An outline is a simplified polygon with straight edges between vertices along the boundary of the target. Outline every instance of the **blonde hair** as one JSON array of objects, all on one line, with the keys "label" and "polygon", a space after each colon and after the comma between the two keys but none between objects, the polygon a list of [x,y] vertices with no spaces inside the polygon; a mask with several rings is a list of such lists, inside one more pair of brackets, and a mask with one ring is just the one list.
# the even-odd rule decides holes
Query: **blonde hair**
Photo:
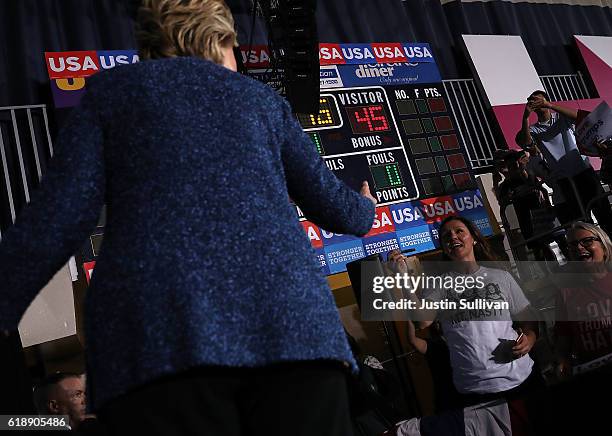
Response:
[{"label": "blonde hair", "polygon": [[153,59],[182,56],[189,56],[202,57],[218,64],[223,64],[223,54],[222,49],[228,46],[237,46],[236,34],[233,17],[229,9],[223,0],[142,0],[138,13],[136,35],[139,46],[139,55],[141,59]]},{"label": "blonde hair", "polygon": [[576,221],[572,226],[568,235],[571,234],[576,230],[584,230],[589,232],[599,239],[603,247],[604,255],[604,263],[608,264],[609,266],[612,265],[612,242],[610,238],[605,231],[598,227],[592,224],[580,221]]}]

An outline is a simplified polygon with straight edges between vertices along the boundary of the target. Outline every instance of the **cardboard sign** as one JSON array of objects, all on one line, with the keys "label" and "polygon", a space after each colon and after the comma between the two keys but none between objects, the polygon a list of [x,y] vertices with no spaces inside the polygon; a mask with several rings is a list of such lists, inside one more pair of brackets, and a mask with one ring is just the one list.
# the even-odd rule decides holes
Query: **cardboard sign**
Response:
[{"label": "cardboard sign", "polygon": [[601,140],[606,140],[612,137],[612,111],[607,102],[603,101],[576,127],[576,141],[585,152],[592,154],[598,154],[598,149],[596,145],[596,141]]}]

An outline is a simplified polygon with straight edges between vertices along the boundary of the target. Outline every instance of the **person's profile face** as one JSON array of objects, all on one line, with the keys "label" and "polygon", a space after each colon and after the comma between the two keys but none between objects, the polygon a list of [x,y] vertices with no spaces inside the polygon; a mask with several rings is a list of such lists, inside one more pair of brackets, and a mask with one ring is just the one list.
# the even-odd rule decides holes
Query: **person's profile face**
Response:
[{"label": "person's profile face", "polygon": [[71,428],[75,428],[85,417],[86,412],[85,387],[82,378],[78,377],[69,377],[59,382],[56,387],[55,393],[55,397],[52,401],[53,412],[60,415],[69,415]]}]

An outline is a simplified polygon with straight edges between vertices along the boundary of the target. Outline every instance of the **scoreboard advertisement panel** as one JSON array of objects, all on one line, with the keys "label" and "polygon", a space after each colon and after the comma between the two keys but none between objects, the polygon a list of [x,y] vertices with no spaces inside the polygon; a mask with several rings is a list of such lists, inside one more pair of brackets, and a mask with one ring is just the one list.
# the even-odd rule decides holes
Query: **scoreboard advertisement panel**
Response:
[{"label": "scoreboard advertisement panel", "polygon": [[[365,179],[378,202],[373,229],[362,238],[328,232],[312,223],[296,208],[323,271],[328,274],[346,271],[346,263],[375,253],[385,254],[392,249],[413,250],[416,254],[439,248],[438,229],[441,221],[449,215],[461,215],[474,221],[485,236],[491,235],[492,231],[481,194],[477,189],[467,154],[455,127],[455,123],[435,61],[427,44],[320,44],[320,108],[318,114],[295,114],[298,120],[328,167],[339,178],[357,191]],[[394,54],[390,63],[385,63],[385,54]]]}]

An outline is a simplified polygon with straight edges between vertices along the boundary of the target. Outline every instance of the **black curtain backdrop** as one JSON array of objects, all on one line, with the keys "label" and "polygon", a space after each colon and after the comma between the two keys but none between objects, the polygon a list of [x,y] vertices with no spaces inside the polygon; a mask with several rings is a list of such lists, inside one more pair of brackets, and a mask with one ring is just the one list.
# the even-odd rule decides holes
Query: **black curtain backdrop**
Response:
[{"label": "black curtain backdrop", "polygon": [[[320,42],[416,41],[431,43],[443,78],[468,78],[471,74],[462,49],[460,34],[518,34],[522,36],[540,74],[554,74],[573,73],[582,66],[573,43],[572,34],[595,35],[612,35],[612,9],[608,7],[521,3],[500,1],[474,2],[451,1],[442,5],[440,0],[322,0],[318,2],[317,19]],[[51,103],[51,99],[43,53],[47,51],[135,49],[132,21],[134,0],[2,0],[0,4],[0,106]],[[262,23],[258,19],[255,31],[251,32],[251,0],[227,0],[235,15],[241,43],[246,45],[252,32],[254,44],[263,44],[267,41]]]},{"label": "black curtain backdrop", "polygon": [[132,26],[132,21],[127,12],[127,2],[120,0],[2,0],[0,4],[0,106],[38,104],[45,103],[51,105],[52,101],[44,55],[45,51],[106,50],[135,48]]},{"label": "black curtain backdrop", "polygon": [[26,366],[25,357],[19,333],[16,329],[6,336],[0,332],[0,369],[0,414],[25,414],[34,415],[36,412],[33,402],[32,389],[32,381]]},{"label": "black curtain backdrop", "polygon": [[[582,62],[574,43],[573,35],[589,35],[612,36],[612,8],[595,6],[578,6],[563,4],[544,4],[540,3],[495,1],[481,2],[467,2],[453,1],[442,6],[454,42],[459,43],[461,34],[478,34],[521,35],[538,73],[541,75],[574,73],[582,67]],[[422,0],[435,8],[439,4],[439,0]],[[453,72],[444,70],[443,77],[449,79]],[[407,9],[416,2],[409,0],[404,2]]]}]

